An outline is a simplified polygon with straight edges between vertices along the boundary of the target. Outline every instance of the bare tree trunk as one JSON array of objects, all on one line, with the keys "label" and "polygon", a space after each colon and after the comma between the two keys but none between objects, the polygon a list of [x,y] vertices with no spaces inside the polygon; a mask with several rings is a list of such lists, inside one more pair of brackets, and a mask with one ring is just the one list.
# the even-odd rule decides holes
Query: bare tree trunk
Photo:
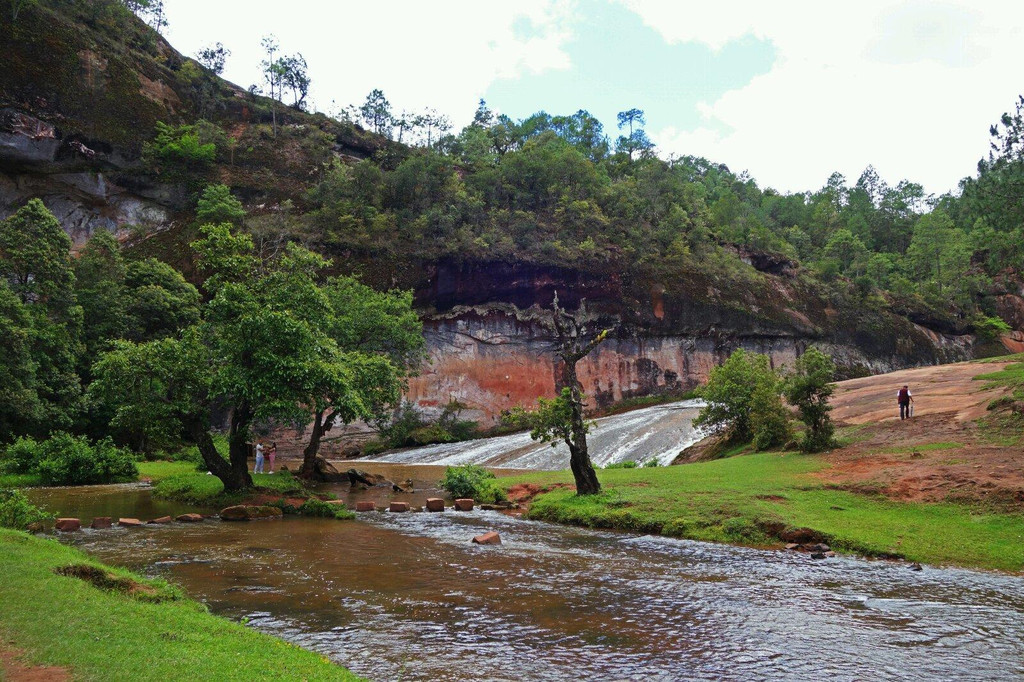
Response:
[{"label": "bare tree trunk", "polygon": [[248,459],[249,449],[247,439],[249,427],[252,419],[252,412],[245,403],[236,406],[232,412],[230,428],[228,437],[229,447],[230,473],[228,480],[222,479],[226,491],[236,491],[251,487],[254,483],[248,470]]},{"label": "bare tree trunk", "polygon": [[299,474],[306,478],[316,476],[316,461],[318,457],[320,445],[323,437],[332,427],[337,414],[333,413],[325,417],[324,411],[320,411],[315,414],[312,426],[310,440],[303,452],[303,463]]}]

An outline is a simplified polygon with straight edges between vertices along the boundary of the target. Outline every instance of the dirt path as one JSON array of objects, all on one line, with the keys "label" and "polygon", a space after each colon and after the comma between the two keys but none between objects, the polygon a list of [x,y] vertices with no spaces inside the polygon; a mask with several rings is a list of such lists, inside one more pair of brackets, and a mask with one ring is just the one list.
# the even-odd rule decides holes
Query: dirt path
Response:
[{"label": "dirt path", "polygon": [[6,642],[0,641],[0,679],[10,682],[67,682],[73,679],[69,670],[61,667],[27,665],[20,660],[22,652]]},{"label": "dirt path", "polygon": [[[950,498],[1024,507],[1024,457],[1019,446],[1000,445],[991,441],[976,421],[988,414],[987,405],[1006,390],[988,388],[985,382],[972,380],[976,375],[998,371],[1010,363],[961,363],[950,365],[904,370],[888,374],[840,382],[833,400],[833,417],[854,443],[827,455],[833,466],[819,475],[834,484],[864,492],[877,492],[896,499],[938,501]],[[915,417],[901,423],[895,394],[906,383],[915,397]]]}]

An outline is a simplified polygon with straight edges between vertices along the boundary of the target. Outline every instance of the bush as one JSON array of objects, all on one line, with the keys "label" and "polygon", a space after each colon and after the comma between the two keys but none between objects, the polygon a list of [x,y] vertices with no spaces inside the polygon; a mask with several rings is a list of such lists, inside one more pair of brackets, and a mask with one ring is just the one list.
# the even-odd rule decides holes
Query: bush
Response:
[{"label": "bush", "polygon": [[298,512],[304,516],[326,518],[334,518],[339,507],[314,497],[311,497],[298,508]]},{"label": "bush", "polygon": [[998,317],[990,317],[979,314],[974,321],[974,329],[978,336],[985,340],[991,341],[998,340],[1001,335],[1011,330],[1011,327],[1005,321]]},{"label": "bush", "polygon": [[705,426],[713,428],[729,428],[733,439],[739,442],[748,442],[754,435],[752,424],[755,392],[762,391],[761,402],[765,401],[763,391],[777,391],[778,377],[771,367],[767,356],[738,349],[732,353],[726,362],[712,370],[708,382],[697,391],[699,397],[707,402],[694,421],[694,426]]},{"label": "bush", "polygon": [[803,452],[812,453],[827,450],[835,446],[834,433],[834,425],[829,414],[833,408],[828,402],[835,389],[835,366],[832,359],[817,349],[812,347],[797,360],[794,373],[787,377],[784,388],[788,402],[798,408],[801,420],[807,425],[800,445]]},{"label": "bush", "polygon": [[472,498],[482,503],[493,503],[502,501],[506,499],[505,491],[497,485],[496,478],[493,473],[477,465],[467,464],[461,466],[447,467],[444,476],[438,484],[454,498]]},{"label": "bush", "polygon": [[24,530],[32,523],[49,520],[52,516],[29,502],[27,498],[21,491],[0,489],[0,527],[10,528],[18,530]]},{"label": "bush", "polygon": [[762,451],[781,446],[790,440],[792,433],[789,413],[783,404],[778,391],[778,383],[771,383],[765,382],[756,388],[751,398],[751,427],[753,435],[753,443],[756,450]]},{"label": "bush", "polygon": [[636,461],[628,460],[617,462],[607,464],[602,468],[606,470],[615,469],[630,469],[635,468],[639,465]]},{"label": "bush", "polygon": [[59,432],[40,444],[41,458],[36,465],[43,485],[81,485],[126,482],[135,480],[139,475],[134,456],[130,451],[115,446],[109,437],[91,445],[85,437],[76,437],[63,432]]},{"label": "bush", "polygon": [[40,456],[40,444],[32,438],[21,437],[6,449],[3,461],[4,468],[8,473],[23,474],[33,473],[36,469]]}]

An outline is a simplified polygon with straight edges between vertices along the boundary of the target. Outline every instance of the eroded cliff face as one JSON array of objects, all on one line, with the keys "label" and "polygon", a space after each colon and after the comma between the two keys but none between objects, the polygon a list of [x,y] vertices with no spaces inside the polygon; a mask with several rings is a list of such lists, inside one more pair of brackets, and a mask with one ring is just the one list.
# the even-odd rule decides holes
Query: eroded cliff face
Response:
[{"label": "eroded cliff face", "polygon": [[505,409],[535,404],[536,398],[555,396],[559,376],[550,329],[550,305],[556,291],[563,306],[572,311],[586,298],[592,329],[613,328],[610,338],[579,364],[579,376],[594,405],[605,406],[626,398],[687,391],[705,381],[711,370],[739,348],[768,355],[774,367],[789,366],[813,343],[833,356],[845,377],[886,372],[909,366],[964,360],[973,356],[974,336],[941,333],[887,312],[837,308],[802,289],[792,272],[761,272],[758,291],[745,291],[754,297],[742,306],[725,283],[713,284],[696,276],[666,283],[638,281],[533,265],[433,263],[406,282],[415,287],[431,361],[411,380],[407,397],[425,412],[439,411],[452,398],[469,406],[467,417],[491,426]]}]

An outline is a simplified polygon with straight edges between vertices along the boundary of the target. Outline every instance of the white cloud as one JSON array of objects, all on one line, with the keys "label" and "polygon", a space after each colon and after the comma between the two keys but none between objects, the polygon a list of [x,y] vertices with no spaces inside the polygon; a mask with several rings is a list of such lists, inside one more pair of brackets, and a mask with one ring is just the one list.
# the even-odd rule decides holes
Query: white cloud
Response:
[{"label": "white cloud", "polygon": [[761,184],[791,191],[819,188],[836,169],[854,181],[869,163],[891,184],[905,178],[922,183],[930,193],[953,189],[962,176],[973,174],[977,160],[987,152],[988,126],[1013,105],[1024,84],[1013,79],[1015,68],[1024,61],[1024,3],[905,3],[864,2],[837,7],[830,3],[790,3],[738,2],[696,8],[688,3],[620,0],[671,42],[700,42],[717,49],[747,34],[772,41],[778,57],[771,71],[699,108],[708,123],[694,131],[668,127],[650,134],[663,153],[702,155],[738,170],[748,169]]},{"label": "white cloud", "polygon": [[232,51],[224,76],[245,88],[259,80],[260,38],[269,32],[276,35],[285,54],[300,52],[306,57],[313,82],[311,95],[318,109],[328,110],[333,99],[338,105],[360,104],[370,90],[380,87],[396,109],[420,110],[429,106],[453,117],[458,125],[471,119],[479,97],[496,78],[570,67],[569,56],[561,49],[571,37],[569,25],[574,7],[570,0],[523,0],[519,2],[487,5],[469,0],[452,0],[444,2],[398,1],[370,3],[327,3],[314,0],[292,0],[286,3],[192,0],[168,0],[169,40],[181,51],[192,56],[202,45],[220,41]]}]

